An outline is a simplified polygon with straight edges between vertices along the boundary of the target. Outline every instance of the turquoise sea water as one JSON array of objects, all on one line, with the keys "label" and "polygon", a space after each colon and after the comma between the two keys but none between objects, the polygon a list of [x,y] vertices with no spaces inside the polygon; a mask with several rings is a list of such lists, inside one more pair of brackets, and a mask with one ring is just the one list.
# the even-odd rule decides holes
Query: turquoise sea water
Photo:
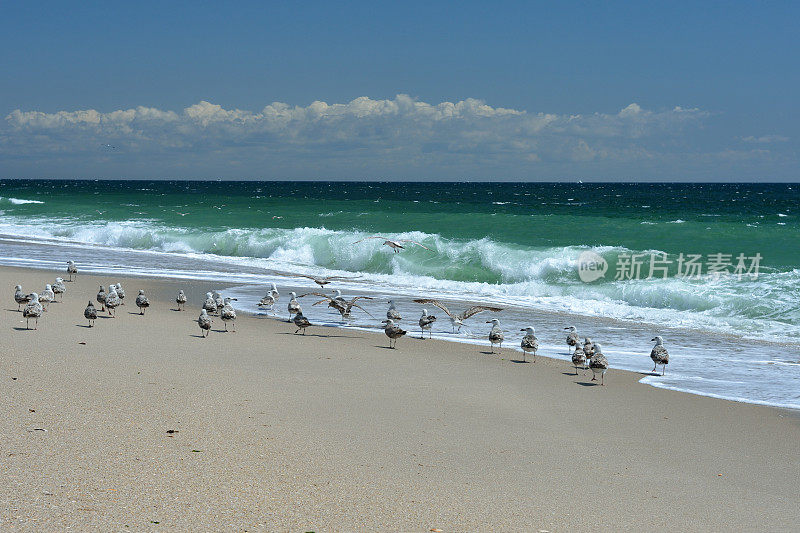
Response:
[{"label": "turquoise sea water", "polygon": [[[527,309],[601,318],[697,331],[698,335],[731,337],[791,347],[800,336],[800,184],[517,184],[440,183],[41,181],[0,180],[0,235],[17,244],[0,252],[10,262],[25,256],[40,258],[42,242],[73,247],[69,254],[102,270],[105,255],[109,266],[129,263],[154,271],[176,269],[213,276],[215,271],[260,276],[265,270],[358,276],[361,291],[379,287],[385,292],[438,295],[459,302],[494,300]],[[637,253],[643,263],[641,278],[647,276],[651,254],[667,254],[667,278],[615,279],[627,260]],[[577,257],[588,249],[598,254],[610,265],[604,278],[587,285],[578,277]],[[758,253],[758,278],[706,274],[713,255],[723,253],[722,270],[734,271],[740,253],[750,268]],[[396,255],[378,239],[355,244],[357,240],[376,234],[419,241],[431,250],[413,246]],[[679,256],[700,255],[701,275],[692,279],[677,276]],[[766,361],[767,353],[784,351],[778,362],[790,369],[800,356],[787,354],[784,348],[766,348],[757,360]],[[765,402],[790,406],[800,399],[773,391]],[[648,336],[641,350],[649,353]],[[736,393],[727,397],[755,399]]]}]

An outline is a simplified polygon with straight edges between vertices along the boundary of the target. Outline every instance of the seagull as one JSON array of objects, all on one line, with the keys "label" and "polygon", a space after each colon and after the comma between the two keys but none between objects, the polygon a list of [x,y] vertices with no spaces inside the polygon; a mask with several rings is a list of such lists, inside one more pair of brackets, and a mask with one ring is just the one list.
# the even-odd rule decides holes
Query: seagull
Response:
[{"label": "seagull", "polygon": [[381,239],[385,241],[381,244],[391,247],[394,251],[396,253],[405,248],[401,243],[411,243],[415,245],[419,246],[427,250],[431,249],[418,242],[413,240],[407,239],[391,239],[381,236],[376,235],[364,238],[353,243],[355,244],[371,239]]},{"label": "seagull", "polygon": [[495,318],[485,323],[493,325],[488,336],[490,343],[492,354],[494,344],[499,344],[499,354],[502,348],[502,343],[504,339],[504,335],[500,326],[498,319]]},{"label": "seagull", "polygon": [[575,375],[578,375],[578,367],[580,366],[584,371],[585,376],[586,362],[587,358],[585,349],[581,348],[580,346],[576,346],[576,348],[572,355],[572,362],[575,368]]},{"label": "seagull", "polygon": [[277,292],[271,289],[259,302],[257,305],[260,307],[266,307],[271,313],[277,300],[276,296]]},{"label": "seagull", "polygon": [[29,329],[29,321],[31,318],[35,319],[35,325],[34,330],[38,329],[38,319],[41,315],[44,307],[39,302],[37,293],[34,292],[30,294],[30,300],[26,304],[22,311],[23,315],[26,319],[26,329]]},{"label": "seagull", "polygon": [[97,317],[97,311],[92,301],[90,299],[87,306],[84,311],[85,318],[89,321],[89,327],[93,327],[95,321]]},{"label": "seagull", "polygon": [[421,329],[421,339],[424,339],[424,330],[429,330],[429,338],[432,338],[432,326],[436,319],[435,315],[428,315],[427,310],[423,308],[421,316],[419,320],[419,325]]},{"label": "seagull", "polygon": [[63,278],[57,277],[52,287],[53,292],[56,296],[61,294],[61,301],[63,301],[63,295],[66,291],[66,286],[65,286]]},{"label": "seagull", "polygon": [[594,351],[594,345],[591,339],[587,337],[586,337],[584,342],[583,351],[587,359],[592,357],[591,356],[593,355]]},{"label": "seagull", "polygon": [[322,293],[311,292],[301,295],[300,298],[310,295],[318,296],[324,298],[324,299],[314,303],[313,306],[323,303],[327,301],[329,307],[336,309],[340,314],[343,321],[350,318],[352,308],[355,307],[360,309],[372,317],[372,315],[365,309],[356,303],[360,299],[373,299],[372,297],[362,296],[357,296],[348,301],[343,298],[330,297]]},{"label": "seagull", "polygon": [[604,375],[608,368],[608,363],[607,359],[602,352],[602,348],[600,344],[594,343],[594,354],[589,362],[589,367],[592,371],[593,375],[592,381],[596,381],[596,376],[599,372],[601,375],[601,385],[604,385]]},{"label": "seagull", "polygon": [[187,301],[187,298],[183,290],[181,290],[183,289],[179,290],[175,300],[177,304],[178,310],[179,311],[184,310],[180,307],[184,305],[185,305]]},{"label": "seagull", "polygon": [[140,315],[144,315],[146,309],[150,304],[149,299],[145,295],[145,291],[142,289],[140,289],[136,298],[136,304],[138,308],[139,306],[140,311]]},{"label": "seagull", "polygon": [[203,308],[197,320],[199,326],[201,330],[201,335],[204,337],[208,337],[211,329],[212,322],[212,318],[208,314],[207,309]]},{"label": "seagull", "polygon": [[291,297],[289,302],[287,308],[289,315],[289,321],[291,321],[293,316],[298,314],[302,314],[302,310],[299,303],[296,298],[297,298],[296,292],[290,292]]},{"label": "seagull", "polygon": [[566,340],[568,347],[569,353],[573,352],[572,351],[571,347],[577,347],[579,339],[575,326],[570,326],[563,329],[569,330]]},{"label": "seagull", "polygon": [[40,304],[42,303],[44,311],[47,311],[47,305],[54,299],[55,295],[50,284],[47,284],[45,289],[39,297]]},{"label": "seagull", "polygon": [[216,302],[211,292],[206,292],[206,298],[203,304],[202,309],[206,310],[209,313],[215,313],[217,309]]},{"label": "seagull", "polygon": [[125,294],[124,290],[121,285],[122,284],[118,282],[115,287],[115,289],[120,300],[120,305],[124,305]]},{"label": "seagull", "polygon": [[30,295],[23,292],[21,285],[15,285],[15,293],[14,298],[18,306],[18,311],[21,311],[21,305],[30,302]]},{"label": "seagull", "polygon": [[656,343],[651,352],[650,356],[654,363],[654,367],[653,372],[656,372],[656,368],[658,364],[662,364],[662,377],[665,373],[665,368],[669,361],[669,353],[663,345],[663,340],[661,336],[657,336],[651,340]]},{"label": "seagull", "polygon": [[503,308],[492,306],[472,306],[462,313],[455,315],[450,312],[444,304],[434,299],[414,299],[414,303],[431,304],[443,310],[450,318],[454,334],[456,326],[458,326],[459,333],[463,323],[463,321],[481,312],[486,311],[498,312],[503,310]]},{"label": "seagull", "polygon": [[523,351],[524,357],[524,361],[526,361],[525,357],[528,352],[533,352],[534,356],[533,362],[535,362],[536,355],[539,345],[538,339],[535,335],[535,331],[533,327],[529,327],[520,330],[526,332],[521,341],[521,347]]},{"label": "seagull", "polygon": [[345,302],[345,300],[340,290],[338,289],[336,289],[334,293],[333,299]]},{"label": "seagull", "polygon": [[299,304],[298,307],[298,311],[295,315],[293,321],[298,328],[295,332],[296,335],[301,329],[305,336],[305,329],[311,325],[308,319],[303,315],[301,310],[299,310]]},{"label": "seagull", "polygon": [[70,260],[68,262],[67,260],[67,265],[66,272],[68,273],[70,282],[73,281],[73,275],[77,275],[78,270],[76,265],[74,261]]},{"label": "seagull", "polygon": [[110,316],[113,318],[115,317],[115,308],[122,304],[121,300],[114,286],[112,284],[110,291],[106,296],[104,302]]},{"label": "seagull", "polygon": [[100,287],[96,297],[96,301],[101,304],[101,308],[100,312],[105,311],[105,302],[107,297],[107,293],[102,285],[100,285]]},{"label": "seagull", "polygon": [[278,292],[276,284],[273,282],[270,283],[271,287],[271,291],[275,302],[276,303],[279,301],[280,297],[280,293]]},{"label": "seagull", "polygon": [[39,317],[42,316],[42,304],[39,303],[39,295],[34,292],[30,293],[30,300],[22,310],[22,314],[25,318],[25,329],[30,329],[29,322],[31,318],[36,319],[36,324],[32,329],[39,329]]},{"label": "seagull", "polygon": [[224,299],[221,294],[217,291],[213,291],[213,296],[216,306],[216,310],[218,314],[222,308],[225,304]]},{"label": "seagull", "polygon": [[236,301],[236,298],[232,298],[226,297],[224,300],[224,304],[220,312],[220,317],[225,325],[225,330],[227,333],[227,322],[230,321],[232,322],[232,332],[235,332],[235,326],[236,314],[234,308],[230,304],[231,301]]},{"label": "seagull", "polygon": [[389,307],[386,313],[386,318],[396,321],[401,321],[402,319],[401,315],[396,309],[394,300],[388,300]]},{"label": "seagull", "polygon": [[384,332],[389,339],[389,348],[396,349],[396,340],[406,334],[407,332],[396,325],[392,319],[388,319],[382,322],[385,324]]},{"label": "seagull", "polygon": [[333,276],[321,277],[305,274],[295,274],[291,277],[301,277],[313,280],[316,283],[321,287],[323,287],[333,281],[347,280],[358,279],[354,277]]}]

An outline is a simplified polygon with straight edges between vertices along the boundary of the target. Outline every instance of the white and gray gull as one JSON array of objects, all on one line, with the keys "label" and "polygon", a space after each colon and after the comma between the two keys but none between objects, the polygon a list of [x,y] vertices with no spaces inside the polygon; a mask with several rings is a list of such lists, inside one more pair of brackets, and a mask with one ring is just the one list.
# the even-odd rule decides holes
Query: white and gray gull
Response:
[{"label": "white and gray gull", "polygon": [[66,287],[64,281],[61,277],[57,277],[52,285],[52,290],[56,296],[61,295],[61,301],[63,301],[63,296],[66,291]]},{"label": "white and gray gull", "polygon": [[390,239],[386,237],[376,235],[364,238],[354,242],[353,245],[367,240],[374,239],[380,239],[384,241],[382,244],[390,247],[396,253],[405,248],[402,243],[410,243],[423,248],[430,251],[431,249],[418,242],[410,239]]},{"label": "white and gray gull", "polygon": [[439,301],[434,299],[414,299],[414,303],[427,304],[431,304],[443,310],[449,316],[453,329],[454,334],[457,326],[459,332],[465,320],[481,312],[486,311],[498,312],[503,310],[503,308],[494,306],[480,305],[472,306],[465,311],[459,314],[452,314],[445,305]]},{"label": "white and gray gull", "polygon": [[421,339],[424,339],[424,331],[427,330],[429,331],[429,338],[433,337],[432,336],[432,327],[433,323],[437,320],[436,316],[428,314],[427,309],[423,308],[422,313],[419,320],[419,325],[421,329]]},{"label": "white and gray gull", "polygon": [[328,302],[328,307],[334,309],[339,312],[343,322],[351,317],[352,308],[357,308],[363,311],[371,317],[374,318],[369,312],[358,304],[356,302],[361,299],[369,300],[373,299],[372,297],[362,296],[357,296],[348,301],[341,297],[338,298],[329,296],[322,293],[313,292],[301,295],[300,297],[311,295],[313,295],[324,298],[316,302],[312,306],[318,305],[322,303]]},{"label": "white and gray gull", "polygon": [[92,301],[89,299],[87,306],[84,311],[84,317],[89,321],[89,327],[93,327],[98,315],[97,311]]},{"label": "white and gray gull", "polygon": [[235,327],[236,313],[230,302],[238,300],[236,298],[232,298],[226,297],[224,300],[224,304],[220,312],[220,317],[225,325],[225,331],[228,331],[227,327],[227,323],[230,322],[232,323],[232,332],[236,332]]},{"label": "white and gray gull", "polygon": [[144,315],[146,310],[150,305],[149,299],[147,298],[143,289],[140,289],[136,298],[136,304],[140,311],[140,315]]},{"label": "white and gray gull", "polygon": [[41,317],[43,309],[42,304],[38,300],[38,294],[34,292],[30,294],[30,301],[28,301],[22,311],[23,315],[26,319],[26,329],[29,329],[29,321],[31,318],[35,319],[35,325],[34,329],[38,329],[38,318]]},{"label": "white and gray gull", "polygon": [[563,329],[570,330],[566,338],[566,342],[568,346],[569,353],[571,353],[573,347],[577,347],[579,342],[579,338],[577,332],[576,326],[570,326]]},{"label": "white and gray gull", "polygon": [[207,310],[203,307],[197,321],[199,326],[201,330],[201,336],[208,337],[211,329],[212,323],[212,318],[208,314]]},{"label": "white and gray gull", "polygon": [[15,291],[14,298],[18,306],[18,311],[22,311],[21,306],[23,304],[27,304],[30,300],[30,295],[25,293],[22,289],[22,285],[15,285]]},{"label": "white and gray gull", "polygon": [[386,335],[389,339],[389,348],[395,349],[397,339],[405,335],[407,332],[395,324],[392,319],[388,319],[383,322],[385,325],[384,331]]},{"label": "white and gray gull", "polygon": [[495,318],[485,323],[493,325],[490,331],[488,336],[490,343],[491,348],[491,352],[494,353],[493,349],[495,344],[499,345],[498,353],[500,353],[502,348],[502,343],[504,339],[504,335],[499,323],[498,319]]},{"label": "white and gray gull", "polygon": [[107,294],[103,286],[104,285],[100,285],[99,290],[96,296],[96,301],[101,304],[101,307],[100,312],[105,311],[105,304],[107,296]]},{"label": "white and gray gull", "polygon": [[602,352],[602,348],[600,344],[596,343],[594,345],[594,354],[589,362],[589,367],[593,373],[593,377],[591,381],[596,381],[596,375],[601,374],[601,385],[604,385],[604,375],[608,369],[609,365],[607,359]]},{"label": "white and gray gull", "polygon": [[536,360],[536,353],[539,347],[539,343],[537,338],[535,335],[535,331],[533,327],[528,327],[520,330],[526,332],[521,341],[521,348],[523,351],[524,356],[523,360],[526,361],[526,354],[532,352],[534,357],[533,362],[537,361]]},{"label": "white and gray gull", "polygon": [[656,372],[657,365],[662,365],[662,377],[665,373],[665,368],[669,361],[669,353],[663,345],[663,340],[661,336],[657,336],[652,339],[656,343],[651,352],[650,356],[654,363],[653,372]]},{"label": "white and gray gull", "polygon": [[177,310],[179,311],[183,311],[182,306],[186,306],[185,305],[187,301],[187,297],[182,289],[178,291],[178,292],[175,299],[177,306]]},{"label": "white and gray gull", "polygon": [[105,306],[108,310],[108,314],[114,319],[116,315],[116,308],[122,304],[122,302],[117,292],[116,293],[116,289],[112,284],[110,291],[106,296],[105,301]]},{"label": "white and gray gull", "polygon": [[287,308],[289,315],[289,321],[291,321],[294,316],[298,314],[302,314],[302,310],[300,305],[297,300],[297,296],[295,292],[290,292],[290,300],[288,303]]},{"label": "white and gray gull", "polygon": [[73,281],[73,276],[77,276],[78,270],[76,265],[74,261],[70,260],[68,261],[67,262],[67,266],[66,270],[69,276],[69,282]]},{"label": "white and gray gull", "polygon": [[50,284],[46,284],[44,291],[39,295],[39,300],[42,304],[44,310],[46,313],[48,304],[54,300],[55,295]]},{"label": "white and gray gull", "polygon": [[397,322],[402,320],[402,316],[400,314],[397,310],[394,300],[388,300],[389,307],[386,313],[386,318]]}]

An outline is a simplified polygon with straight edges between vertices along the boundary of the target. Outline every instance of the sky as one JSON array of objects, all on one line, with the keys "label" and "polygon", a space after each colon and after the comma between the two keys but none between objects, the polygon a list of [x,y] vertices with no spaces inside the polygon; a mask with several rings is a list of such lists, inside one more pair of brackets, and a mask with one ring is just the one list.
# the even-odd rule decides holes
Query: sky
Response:
[{"label": "sky", "polygon": [[272,3],[110,2],[4,2],[0,28],[0,178],[356,179],[371,180],[800,181],[800,47],[795,33],[800,7],[797,2],[627,2],[335,2]]}]

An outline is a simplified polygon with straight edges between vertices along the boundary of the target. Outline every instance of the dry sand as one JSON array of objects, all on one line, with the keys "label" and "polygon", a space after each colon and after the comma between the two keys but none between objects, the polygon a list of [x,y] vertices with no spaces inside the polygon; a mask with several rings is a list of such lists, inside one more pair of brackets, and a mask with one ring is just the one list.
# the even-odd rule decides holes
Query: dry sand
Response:
[{"label": "dry sand", "polygon": [[[611,370],[603,387],[591,385],[562,361],[540,357],[535,364],[515,363],[517,352],[491,356],[485,348],[433,340],[399,339],[397,350],[388,350],[384,334],[311,327],[306,337],[293,335],[294,325],[263,317],[239,316],[236,333],[219,333],[219,318],[209,339],[201,339],[195,322],[203,293],[219,285],[197,282],[125,278],[127,302],[116,319],[100,318],[93,329],[84,327],[83,308],[102,285],[120,279],[82,275],[67,287],[64,303],[52,304],[36,331],[27,331],[11,295],[17,282],[28,291],[40,290],[59,273],[0,268],[5,305],[0,306],[0,470],[0,524],[20,529],[121,531],[155,529],[240,531],[463,530],[575,531],[580,530],[793,530],[798,520],[800,422],[794,412],[661,390],[637,383],[638,374]],[[133,303],[138,289],[146,288],[153,306],[140,317]],[[184,287],[190,299],[187,312],[173,312],[176,289]]]}]

